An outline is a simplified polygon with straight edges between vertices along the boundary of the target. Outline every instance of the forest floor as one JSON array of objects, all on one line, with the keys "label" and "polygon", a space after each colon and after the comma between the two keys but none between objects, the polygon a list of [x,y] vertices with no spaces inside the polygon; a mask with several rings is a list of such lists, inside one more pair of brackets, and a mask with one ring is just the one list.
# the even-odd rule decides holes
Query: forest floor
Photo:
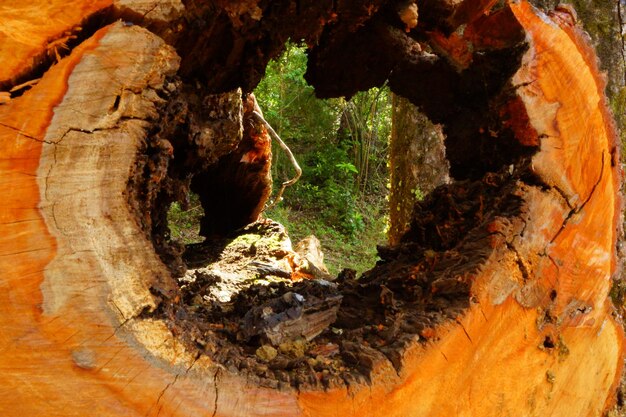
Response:
[{"label": "forest floor", "polygon": [[286,206],[279,205],[268,212],[267,217],[285,225],[294,244],[309,235],[314,235],[320,240],[324,254],[324,261],[332,276],[336,276],[343,268],[349,268],[357,271],[357,276],[370,269],[374,266],[378,258],[376,246],[387,242],[385,232],[387,218],[381,207],[366,206],[361,209],[368,214],[364,219],[365,226],[363,231],[354,236],[346,236],[332,226],[321,221],[316,211],[302,211],[294,210]]},{"label": "forest floor", "polygon": [[[324,261],[331,275],[336,277],[342,269],[347,268],[356,270],[358,276],[373,267],[378,259],[376,246],[387,242],[385,233],[387,219],[385,208],[375,204],[370,204],[366,201],[359,204],[363,213],[364,230],[355,236],[347,236],[332,226],[325,223],[319,219],[319,213],[314,210],[295,210],[284,204],[279,204],[264,214],[265,218],[270,218],[284,225],[293,244],[310,235],[314,235],[320,240],[324,257]],[[203,210],[196,196],[191,194],[189,210],[183,211],[178,203],[173,204],[169,211],[168,220],[172,239],[184,244],[200,243],[204,240],[198,233]]]}]

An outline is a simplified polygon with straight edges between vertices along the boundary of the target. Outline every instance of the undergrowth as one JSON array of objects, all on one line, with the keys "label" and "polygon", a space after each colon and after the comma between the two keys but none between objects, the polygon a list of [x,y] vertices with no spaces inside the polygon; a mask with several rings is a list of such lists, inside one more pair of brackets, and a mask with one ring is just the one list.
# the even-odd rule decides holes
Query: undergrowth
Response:
[{"label": "undergrowth", "polygon": [[337,227],[324,222],[316,211],[304,210],[293,210],[287,205],[279,205],[268,211],[266,216],[285,225],[294,244],[303,238],[312,234],[318,237],[322,245],[325,263],[331,275],[336,276],[343,268],[349,268],[357,271],[357,276],[373,267],[378,259],[376,245],[386,241],[385,231],[386,219],[382,207],[373,207],[365,204],[362,209],[365,213],[363,231],[355,235],[346,235]]},{"label": "undergrowth", "polygon": [[[314,235],[320,239],[325,257],[325,263],[332,275],[336,276],[342,269],[347,268],[356,270],[358,275],[374,266],[377,260],[376,245],[385,242],[386,212],[386,207],[378,201],[379,205],[365,202],[358,204],[358,212],[362,214],[362,230],[354,234],[346,234],[343,228],[327,223],[317,210],[307,209],[299,210],[293,209],[284,202],[263,213],[265,217],[275,220],[285,226],[294,245],[302,239],[310,235]],[[173,203],[168,214],[168,222],[172,239],[184,244],[198,243],[205,239],[198,234],[200,220],[203,215],[203,211],[196,194],[190,194],[189,210],[183,210],[179,203]]]}]

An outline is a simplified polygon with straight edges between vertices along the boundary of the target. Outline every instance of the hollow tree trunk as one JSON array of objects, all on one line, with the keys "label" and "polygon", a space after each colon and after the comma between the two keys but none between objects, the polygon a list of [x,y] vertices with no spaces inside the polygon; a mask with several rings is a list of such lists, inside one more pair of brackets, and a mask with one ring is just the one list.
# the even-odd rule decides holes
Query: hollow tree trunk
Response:
[{"label": "hollow tree trunk", "polygon": [[[409,33],[398,17],[395,2],[375,1],[280,2],[226,1],[100,2],[59,0],[0,8],[1,33],[0,86],[4,91],[42,75],[32,86],[4,94],[0,112],[0,310],[0,410],[4,416],[155,416],[368,415],[411,416],[490,415],[599,416],[613,403],[622,365],[623,335],[608,296],[615,268],[621,204],[618,144],[594,55],[567,10],[544,15],[521,0],[487,13],[495,1],[421,2],[419,26]],[[389,79],[390,88],[417,104],[431,119],[445,127],[454,183],[440,187],[416,209],[411,227],[398,246],[381,251],[383,261],[357,282],[344,276],[335,287],[344,297],[332,332],[318,336],[335,342],[342,365],[331,378],[322,372],[276,382],[275,363],[269,361],[258,376],[225,354],[239,339],[226,340],[214,351],[199,346],[180,323],[194,314],[184,306],[172,272],[182,267],[176,249],[168,243],[162,220],[167,204],[183,195],[193,180],[239,149],[247,130],[253,144],[231,163],[259,162],[254,179],[266,178],[267,138],[262,127],[247,126],[243,95],[254,87],[269,59],[277,55],[288,37],[305,39],[311,48],[308,77],[320,95],[347,95]],[[413,36],[438,54],[423,53]],[[246,184],[233,184],[233,193],[244,192]],[[259,201],[250,203],[249,213],[258,213]],[[204,211],[212,216],[209,198]],[[262,186],[258,199],[268,198]]]}]

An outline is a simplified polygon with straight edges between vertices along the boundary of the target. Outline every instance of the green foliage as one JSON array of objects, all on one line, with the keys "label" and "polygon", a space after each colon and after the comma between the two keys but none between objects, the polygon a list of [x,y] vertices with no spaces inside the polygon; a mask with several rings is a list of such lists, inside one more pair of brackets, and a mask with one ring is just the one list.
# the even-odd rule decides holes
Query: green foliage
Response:
[{"label": "green foliage", "polygon": [[170,237],[174,240],[186,244],[201,242],[203,239],[199,234],[199,228],[200,220],[203,215],[203,211],[198,196],[191,192],[189,206],[186,210],[177,202],[172,203],[168,212],[168,226],[170,230]]},{"label": "green foliage", "polygon": [[[287,142],[303,169],[302,180],[285,192],[285,204],[295,210],[316,212],[318,217],[327,224],[335,225],[339,232],[351,237],[363,231],[364,225],[362,209],[358,205],[368,193],[380,194],[382,203],[385,192],[387,147],[391,121],[391,111],[387,89],[377,89],[357,94],[350,102],[342,99],[321,100],[315,99],[314,90],[303,78],[306,67],[306,49],[290,43],[285,53],[277,60],[270,63],[264,78],[254,92],[268,120],[283,140]],[[291,168],[279,149],[275,148],[273,174],[277,185],[289,177]]]},{"label": "green foliage", "polygon": [[265,76],[256,89],[255,94],[260,104],[266,119],[286,142],[298,141],[298,149],[304,150],[309,146],[313,146],[320,141],[327,141],[336,131],[337,117],[340,107],[340,100],[320,100],[316,99],[313,88],[307,84],[303,77],[306,67],[307,59],[305,49],[292,44],[288,44],[286,51],[280,58],[269,63]]},{"label": "green foliage", "polygon": [[[322,241],[331,269],[341,265],[363,270],[366,263],[370,268],[375,262],[375,245],[384,240],[384,212],[386,208],[387,157],[388,143],[391,130],[391,101],[388,89],[382,88],[360,93],[348,101],[341,99],[320,100],[315,97],[314,90],[303,78],[306,67],[306,49],[289,43],[285,52],[279,59],[270,63],[265,76],[254,92],[267,120],[290,147],[303,170],[300,181],[285,191],[283,202],[266,215],[285,224],[290,231],[293,241],[313,233]],[[292,169],[286,157],[278,147],[274,147],[273,176],[276,186],[290,177]]]},{"label": "green foliage", "polygon": [[415,198],[415,201],[420,201],[424,199],[424,195],[422,191],[419,187],[415,187],[415,188],[411,190],[411,191]]},{"label": "green foliage", "polygon": [[290,237],[294,244],[306,236],[313,234],[320,239],[325,257],[324,261],[331,274],[336,276],[343,268],[355,269],[359,274],[373,267],[377,259],[376,245],[385,240],[384,225],[385,220],[380,207],[364,205],[361,209],[364,214],[365,229],[359,234],[358,239],[347,236],[336,228],[320,219],[315,212],[295,210],[286,205],[278,205],[266,213],[267,217],[274,219],[288,228]]},{"label": "green foliage", "polygon": [[[316,235],[322,243],[327,265],[332,273],[336,274],[345,266],[361,272],[372,267],[376,260],[376,244],[385,240],[386,185],[388,181],[386,168],[388,143],[391,127],[391,108],[388,90],[383,88],[360,93],[348,101],[342,99],[320,100],[315,97],[313,88],[306,83],[303,77],[307,60],[305,48],[290,43],[284,55],[269,64],[266,75],[254,92],[267,120],[290,147],[303,170],[302,178],[293,186],[285,190],[283,202],[264,214],[282,223],[289,229],[291,239],[295,242],[311,234]],[[182,243],[191,243],[203,240],[198,236],[199,222],[203,214],[197,196],[191,194],[190,209],[185,210],[177,203],[172,204],[167,216],[172,238]],[[274,196],[281,183],[293,176],[293,168],[279,147],[274,145],[273,175],[275,187]]]},{"label": "green foliage", "polygon": [[335,165],[338,168],[343,171],[347,173],[351,173],[358,174],[359,172],[357,168],[351,163],[342,162]]},{"label": "green foliage", "polygon": [[388,140],[391,134],[392,107],[390,94],[387,88],[374,88],[368,91],[358,93],[349,101],[343,103],[339,129],[339,141],[346,141],[350,147],[350,153],[357,171],[357,188],[362,195],[369,191],[379,191],[380,186],[388,176],[386,165],[388,150]]}]

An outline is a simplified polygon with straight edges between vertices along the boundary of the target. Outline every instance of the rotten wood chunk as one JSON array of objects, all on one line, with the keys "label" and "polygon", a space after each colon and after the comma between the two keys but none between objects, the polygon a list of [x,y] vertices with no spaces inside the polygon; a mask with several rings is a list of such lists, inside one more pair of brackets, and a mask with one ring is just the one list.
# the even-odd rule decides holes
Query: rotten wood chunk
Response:
[{"label": "rotten wood chunk", "polygon": [[298,293],[292,292],[287,292],[280,297],[276,297],[259,306],[254,307],[243,317],[242,336],[247,340],[258,335],[267,339],[272,345],[277,346],[282,343],[303,338],[309,341],[313,339],[330,326],[337,319],[337,313],[343,297],[337,294],[330,295],[324,298],[320,298],[310,295],[306,297]]},{"label": "rotten wood chunk", "polygon": [[270,220],[262,220],[249,225],[228,238],[209,240],[200,244],[189,245],[184,255],[184,260],[190,269],[179,279],[184,301],[197,297],[207,303],[216,303],[222,310],[238,294],[245,291],[252,286],[266,285],[272,282],[281,282],[286,285],[291,284],[291,278],[295,271],[291,261],[296,256],[291,247],[291,242],[283,226]]},{"label": "rotten wood chunk", "polygon": [[295,252],[302,258],[302,264],[301,268],[302,272],[308,273],[317,279],[334,280],[335,278],[331,276],[324,262],[324,255],[321,248],[321,243],[317,237],[312,235],[306,237],[296,244],[294,248]]},{"label": "rotten wood chunk", "polygon": [[275,276],[284,278],[288,278],[288,279],[292,277],[292,272],[276,267],[272,265],[254,261],[249,264],[247,268],[254,270],[259,273],[260,277],[263,278],[267,276]]},{"label": "rotten wood chunk", "polygon": [[[162,96],[167,99],[157,101],[160,117],[158,125],[145,140],[145,149],[138,157],[127,188],[129,205],[141,229],[151,240],[158,253],[174,275],[179,276],[184,274],[185,268],[181,257],[184,247],[171,243],[167,217],[169,205],[177,200],[185,210],[189,204],[188,195],[194,174],[206,170],[237,149],[244,137],[244,127],[242,93],[239,89],[220,94],[208,94],[206,90],[183,82],[177,77],[170,77],[165,80]],[[125,93],[118,96],[117,106],[123,111],[127,108],[132,109],[132,95]],[[135,110],[125,117],[137,117]]]},{"label": "rotten wood chunk", "polygon": [[207,237],[215,235],[226,235],[257,220],[270,196],[272,187],[271,168],[272,153],[271,148],[271,140],[265,125],[253,115],[261,111],[253,95],[249,94],[242,102],[242,121],[243,131],[241,140],[233,151],[195,176],[191,183],[191,189],[199,195],[205,214],[201,221],[200,235]]}]

